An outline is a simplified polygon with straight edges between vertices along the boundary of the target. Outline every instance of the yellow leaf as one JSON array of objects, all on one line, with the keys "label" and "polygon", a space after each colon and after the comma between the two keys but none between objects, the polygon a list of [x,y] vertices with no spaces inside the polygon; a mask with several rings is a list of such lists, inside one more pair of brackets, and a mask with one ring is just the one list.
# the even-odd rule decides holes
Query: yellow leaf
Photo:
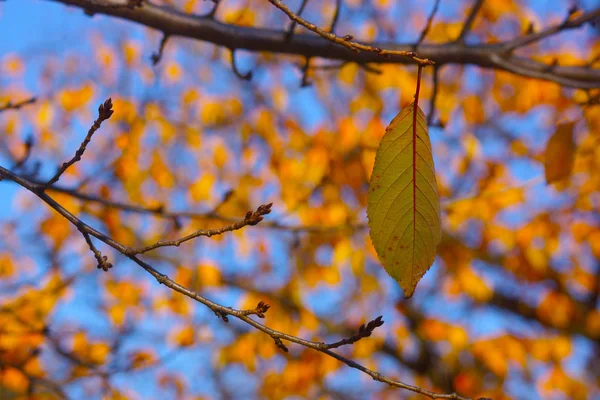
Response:
[{"label": "yellow leaf", "polygon": [[194,329],[190,326],[185,327],[177,330],[172,336],[171,340],[176,346],[185,347],[193,345],[195,340],[195,333]]},{"label": "yellow leaf", "polygon": [[215,287],[221,285],[221,275],[220,271],[216,266],[209,264],[204,264],[199,266],[198,267],[198,274],[199,280],[202,285]]},{"label": "yellow leaf", "polygon": [[385,269],[404,289],[406,298],[411,297],[418,282],[432,264],[435,258],[437,246],[441,238],[440,209],[431,146],[424,115],[418,107],[415,111],[414,103],[404,109],[395,117],[387,128],[377,152],[369,190],[367,211],[372,242]]},{"label": "yellow leaf", "polygon": [[140,56],[140,47],[139,43],[131,41],[127,41],[122,45],[121,49],[123,53],[124,59],[127,66],[131,66],[135,64],[139,60]]},{"label": "yellow leaf", "polygon": [[0,278],[4,279],[8,278],[12,276],[15,270],[15,267],[12,259],[9,253],[0,253]]},{"label": "yellow leaf", "polygon": [[152,161],[149,172],[152,177],[161,188],[172,188],[175,182],[175,179],[171,173],[168,165],[165,163],[158,150],[154,150],[152,157]]},{"label": "yellow leaf", "polygon": [[228,152],[226,147],[222,144],[218,144],[214,150],[213,159],[214,157],[214,164],[218,167],[216,168],[222,169],[225,164],[226,164],[228,157]]},{"label": "yellow leaf", "polygon": [[24,70],[25,70],[23,61],[17,56],[13,54],[9,54],[11,55],[5,56],[1,66],[2,71],[7,75],[5,76],[10,76],[14,77],[23,74]]},{"label": "yellow leaf", "polygon": [[165,70],[165,72],[166,80],[171,83],[175,83],[179,81],[181,78],[183,73],[181,68],[178,63],[174,62],[170,62],[167,66]]},{"label": "yellow leaf", "polygon": [[51,104],[47,102],[45,102],[38,108],[36,122],[39,128],[48,128],[52,122],[54,118],[55,112],[54,107],[50,105]]},{"label": "yellow leaf", "polygon": [[213,186],[215,179],[214,175],[208,174],[204,174],[200,179],[190,186],[190,191],[191,197],[194,202],[200,202],[198,201],[208,200],[210,197],[211,190]]},{"label": "yellow leaf", "polygon": [[91,84],[89,82],[79,89],[65,89],[60,92],[58,96],[61,106],[67,111],[72,111],[86,107],[92,98],[94,93],[94,90]]},{"label": "yellow leaf", "polygon": [[573,132],[574,122],[559,124],[556,131],[550,138],[546,147],[544,164],[546,181],[549,183],[567,178],[571,175],[574,162],[575,144],[573,140]]},{"label": "yellow leaf", "polygon": [[52,241],[54,249],[59,249],[62,245],[70,233],[70,223],[57,213],[53,213],[50,217],[46,219],[40,224],[40,228],[41,232],[48,236]]},{"label": "yellow leaf", "polygon": [[131,354],[130,355],[131,368],[134,369],[147,366],[155,362],[156,358],[152,350],[138,350]]},{"label": "yellow leaf", "polygon": [[7,389],[10,397],[10,391],[19,392],[25,392],[29,385],[29,381],[27,377],[21,372],[14,368],[7,368],[3,369],[3,390]]},{"label": "yellow leaf", "polygon": [[463,107],[464,117],[466,122],[472,124],[480,124],[485,122],[485,111],[483,107],[481,99],[475,95],[469,95],[464,99],[463,103]]}]

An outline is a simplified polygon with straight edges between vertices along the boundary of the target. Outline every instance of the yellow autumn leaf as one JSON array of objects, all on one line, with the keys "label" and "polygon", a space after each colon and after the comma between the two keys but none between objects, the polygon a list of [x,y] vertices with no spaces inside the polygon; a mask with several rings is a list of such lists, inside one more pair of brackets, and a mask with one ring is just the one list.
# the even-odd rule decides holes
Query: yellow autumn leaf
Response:
[{"label": "yellow autumn leaf", "polygon": [[385,269],[404,289],[406,298],[411,297],[418,282],[432,264],[435,258],[437,246],[441,238],[440,209],[431,146],[424,114],[413,103],[401,111],[389,125],[377,151],[369,189],[367,210],[371,238],[376,251]]},{"label": "yellow autumn leaf", "polygon": [[195,332],[193,328],[189,325],[172,333],[171,342],[177,346],[183,347],[187,347],[193,345],[195,341]]},{"label": "yellow autumn leaf", "polygon": [[573,140],[573,132],[574,122],[559,124],[556,131],[549,140],[545,150],[545,156],[544,167],[546,180],[548,184],[560,180],[567,178],[571,175],[574,162],[575,144]]}]

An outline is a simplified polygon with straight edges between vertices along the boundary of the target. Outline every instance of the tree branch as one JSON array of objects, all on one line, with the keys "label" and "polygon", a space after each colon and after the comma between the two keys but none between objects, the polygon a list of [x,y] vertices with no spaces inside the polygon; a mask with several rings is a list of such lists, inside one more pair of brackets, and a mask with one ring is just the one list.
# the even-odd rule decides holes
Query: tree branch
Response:
[{"label": "tree branch", "polygon": [[526,35],[518,37],[510,41],[506,42],[503,46],[505,51],[511,51],[517,48],[526,46],[533,43],[549,37],[562,31],[581,27],[584,23],[592,22],[600,18],[600,8],[583,14],[578,17],[569,20],[569,16],[560,24],[554,25],[536,33],[530,33]]},{"label": "tree branch", "polygon": [[[369,51],[355,52],[344,46],[332,46],[330,41],[311,34],[295,34],[290,42],[285,40],[286,30],[235,26],[216,21],[212,18],[185,14],[171,8],[158,6],[146,1],[141,7],[135,9],[102,7],[95,5],[88,0],[49,0],[56,2],[92,10],[96,13],[110,15],[138,23],[170,35],[196,39],[233,49],[243,49],[255,52],[265,52],[300,55],[306,57],[313,57],[361,63],[386,63],[407,64],[416,63],[412,59],[402,56],[391,54],[386,58],[377,53]],[[567,67],[557,66],[545,74],[538,73],[548,69],[547,64],[524,58],[512,57],[505,63],[498,63],[497,58],[506,51],[507,42],[491,44],[465,45],[461,43],[448,42],[441,44],[420,44],[419,49],[419,57],[430,60],[439,66],[445,64],[476,65],[482,68],[505,70],[518,75],[551,81],[570,87],[589,89],[600,87],[600,70],[587,67]],[[394,52],[411,52],[415,43],[371,42],[364,45],[371,48],[388,49]],[[518,65],[528,64],[524,69]]]},{"label": "tree branch", "polygon": [[431,28],[432,22],[439,7],[440,1],[441,0],[435,0],[434,6],[428,18],[425,26],[421,32],[421,33],[414,47],[416,52],[416,50],[420,44],[421,44]]},{"label": "tree branch", "polygon": [[369,52],[377,54],[388,59],[391,55],[403,57],[407,57],[421,65],[430,65],[434,63],[430,60],[420,57],[412,51],[400,50],[389,50],[378,47],[367,45],[352,41],[352,37],[348,35],[343,37],[339,37],[332,32],[328,32],[309,22],[303,19],[279,0],[268,0],[269,2],[282,11],[293,21],[316,33],[323,38],[339,45],[343,46],[352,51],[358,53],[363,52]]},{"label": "tree branch", "polygon": [[14,103],[10,101],[3,106],[0,106],[0,113],[7,110],[17,110],[27,105],[32,104],[37,101],[37,97],[34,97]]},{"label": "tree branch", "polygon": [[168,241],[160,241],[145,247],[137,249],[131,249],[128,253],[132,255],[142,254],[161,247],[173,246],[178,247],[183,243],[198,237],[203,236],[209,237],[240,229],[249,225],[255,225],[263,220],[263,216],[269,214],[271,211],[272,202],[268,204],[259,206],[256,211],[248,211],[248,212],[243,220],[221,228],[206,230],[202,229],[196,231],[191,234],[176,240]]},{"label": "tree branch", "polygon": [[457,39],[456,38],[456,42],[460,44],[464,44],[467,35],[471,29],[474,21],[480,9],[483,4],[484,0],[475,0],[475,2],[469,13],[465,22]]},{"label": "tree branch", "polygon": [[[443,399],[468,400],[454,393],[450,394],[438,394],[419,387],[388,378],[352,360],[330,350],[325,343],[311,341],[272,329],[252,319],[248,315],[257,314],[256,310],[237,310],[214,302],[172,280],[168,276],[161,273],[149,264],[135,256],[135,249],[128,247],[101,233],[85,223],[68,211],[42,190],[43,187],[20,176],[0,166],[0,176],[11,180],[34,194],[75,226],[81,232],[95,237],[126,256],[149,273],[160,283],[203,304],[225,320],[227,316],[232,316],[240,320],[271,337],[282,350],[287,350],[282,341],[294,343],[323,353],[353,368],[357,369],[370,376],[375,380],[385,383],[389,385],[424,395],[432,399]],[[257,306],[258,311],[264,313],[266,304]]]},{"label": "tree branch", "polygon": [[90,128],[84,140],[72,159],[67,162],[63,163],[54,176],[46,183],[46,187],[52,185],[58,181],[63,173],[72,165],[79,161],[84,153],[93,135],[101,126],[102,122],[110,118],[113,113],[111,100],[110,98],[98,107],[98,117]]},{"label": "tree branch", "polygon": [[366,325],[361,325],[358,330],[357,334],[352,336],[327,345],[327,348],[330,349],[337,348],[349,344],[353,344],[364,338],[369,337],[375,329],[383,324],[382,316],[380,316],[375,319],[371,321]]}]

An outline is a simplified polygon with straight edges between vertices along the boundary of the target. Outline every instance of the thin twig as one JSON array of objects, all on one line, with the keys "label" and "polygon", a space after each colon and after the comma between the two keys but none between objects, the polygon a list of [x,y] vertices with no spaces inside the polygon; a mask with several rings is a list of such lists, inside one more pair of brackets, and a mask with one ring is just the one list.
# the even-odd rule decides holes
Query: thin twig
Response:
[{"label": "thin twig", "polygon": [[72,165],[81,160],[81,157],[84,153],[93,135],[101,126],[102,122],[110,118],[113,113],[111,100],[110,98],[98,107],[98,117],[90,128],[87,135],[72,159],[65,163],[63,163],[56,173],[45,185],[47,187],[56,183],[64,172]]},{"label": "thin twig", "polygon": [[152,54],[151,57],[152,64],[155,66],[159,63],[162,58],[164,50],[164,49],[169,38],[169,36],[167,33],[163,33],[159,46],[158,51]]},{"label": "thin twig", "polygon": [[232,69],[234,73],[239,79],[249,81],[251,80],[253,75],[252,71],[249,71],[244,74],[240,72],[237,66],[235,56],[235,51],[234,49],[230,49],[230,58]]},{"label": "thin twig", "polygon": [[339,18],[341,11],[342,0],[336,0],[335,12],[334,13],[330,27],[328,31],[332,33],[334,33],[335,28],[339,20]]},{"label": "thin twig", "polygon": [[456,42],[460,44],[464,44],[467,35],[472,28],[473,23],[480,9],[483,4],[484,0],[476,0],[468,15],[466,20],[456,41]]},{"label": "thin twig", "polygon": [[[297,21],[293,20],[292,20],[291,24],[285,36],[285,40],[288,41],[291,39],[294,33],[295,28],[297,24]],[[304,10],[306,5],[308,2],[308,0],[302,0],[301,4],[298,11],[296,15],[301,16]]]},{"label": "thin twig", "polygon": [[600,7],[595,10],[585,13],[576,18],[570,19],[567,17],[562,23],[555,25],[549,27],[536,33],[532,33],[522,36],[516,38],[503,44],[502,47],[504,51],[509,52],[517,48],[526,46],[533,43],[553,35],[562,31],[577,28],[588,22],[592,22],[600,18]]},{"label": "thin twig", "polygon": [[118,242],[96,230],[82,221],[63,207],[41,189],[40,186],[0,166],[0,175],[13,181],[33,193],[49,206],[74,225],[79,230],[95,237],[126,256],[149,273],[160,283],[201,303],[222,317],[233,316],[258,330],[270,336],[281,349],[286,351],[287,347],[283,344],[284,340],[293,343],[321,352],[351,367],[359,370],[376,380],[390,385],[424,395],[432,399],[443,399],[468,400],[454,393],[448,394],[440,394],[429,391],[420,387],[407,384],[403,382],[391,379],[352,360],[336,353],[327,348],[327,344],[308,340],[281,332],[268,327],[250,318],[247,310],[238,310],[218,304],[199,294],[177,283],[147,263],[135,256],[135,250]]},{"label": "thin twig", "polygon": [[18,169],[23,166],[25,162],[29,159],[34,144],[34,140],[32,135],[29,135],[26,139],[24,143],[25,147],[25,153],[21,158],[17,159],[14,165],[13,164],[13,169]]},{"label": "thin twig", "polygon": [[330,349],[337,348],[346,345],[355,343],[364,338],[371,336],[372,332],[379,326],[383,325],[384,322],[381,315],[375,319],[371,321],[366,325],[364,324],[359,327],[358,333],[352,336],[330,344],[327,344],[327,348]]},{"label": "thin twig", "polygon": [[214,19],[215,16],[218,8],[221,3],[221,1],[217,0],[212,0],[213,4],[212,10],[208,12],[205,16],[205,17],[210,19]]},{"label": "thin twig", "polygon": [[343,46],[356,53],[363,51],[375,53],[387,58],[391,56],[402,56],[410,58],[414,61],[421,65],[434,65],[433,61],[419,57],[415,52],[409,51],[387,50],[362,44],[352,41],[352,37],[348,35],[343,37],[339,37],[332,32],[328,32],[309,22],[308,22],[297,15],[289,8],[279,0],[267,0],[282,11],[293,21],[316,33],[322,37],[332,42]]},{"label": "thin twig", "polygon": [[417,41],[414,46],[415,52],[420,44],[421,44],[428,33],[431,27],[435,14],[436,14],[441,0],[435,0],[434,6],[428,18],[425,26],[421,32],[421,33]]},{"label": "thin twig", "polygon": [[301,87],[307,87],[311,85],[311,83],[308,79],[308,73],[310,66],[310,57],[307,57],[303,66],[301,69],[302,70],[302,74]]},{"label": "thin twig", "polygon": [[38,99],[35,97],[31,97],[31,98],[14,103],[10,101],[3,106],[0,106],[0,112],[2,112],[8,110],[17,110],[27,105],[35,103]]},{"label": "thin twig", "polygon": [[100,251],[96,248],[91,240],[90,236],[84,229],[79,229],[87,243],[90,249],[93,253],[97,261],[97,268],[107,271],[114,266],[108,261],[108,257],[102,255]]},{"label": "thin twig", "polygon": [[248,211],[248,212],[243,220],[221,228],[205,230],[204,229],[198,230],[189,235],[176,240],[166,241],[159,241],[151,245],[137,249],[133,249],[129,252],[131,255],[142,254],[161,247],[173,246],[178,247],[183,243],[201,236],[209,237],[240,229],[246,226],[255,225],[262,221],[265,215],[270,214],[272,203],[260,205],[256,211]]},{"label": "thin twig", "polygon": [[240,311],[245,315],[247,316],[251,315],[255,315],[259,317],[260,318],[265,318],[265,313],[269,310],[270,306],[271,305],[267,304],[262,301],[261,301],[257,304],[256,308],[248,310],[244,310]]},{"label": "thin twig", "polygon": [[493,65],[511,72],[523,75],[524,73],[531,77],[542,79],[550,80],[561,85],[567,86],[587,88],[589,89],[596,88],[597,84],[590,84],[592,85],[585,84],[583,85],[575,79],[573,79],[568,76],[561,76],[554,73],[554,71],[546,71],[548,65],[545,65],[543,70],[536,70],[525,65],[522,65],[519,60],[512,56],[503,56],[493,52],[490,56],[490,60]]},{"label": "thin twig", "polygon": [[[372,64],[378,63],[409,64],[416,61],[408,56],[396,56],[382,57],[377,48],[390,48],[400,51],[413,52],[414,43],[388,42],[372,42],[364,44],[376,51],[349,51],[347,46],[331,46],[330,41],[321,40],[311,33],[296,33],[292,42],[283,41],[286,31],[268,28],[235,26],[215,21],[213,18],[202,17],[182,13],[167,6],[159,6],[147,1],[133,12],[124,7],[113,8],[96,3],[92,4],[90,0],[49,0],[91,10],[95,13],[109,15],[138,23],[161,32],[203,41],[230,48],[242,49],[254,52],[265,52],[281,54],[291,54],[307,57]],[[485,69],[504,70],[517,75],[554,82],[564,86],[582,89],[600,88],[600,70],[585,65],[579,66],[560,66],[545,74],[539,73],[548,67],[543,63],[530,58],[513,57],[503,66],[491,59],[506,56],[505,46],[513,40],[465,45],[453,41],[439,44],[428,44],[422,43],[419,47],[419,57],[431,60],[437,65],[451,64],[466,65],[475,65]]]}]

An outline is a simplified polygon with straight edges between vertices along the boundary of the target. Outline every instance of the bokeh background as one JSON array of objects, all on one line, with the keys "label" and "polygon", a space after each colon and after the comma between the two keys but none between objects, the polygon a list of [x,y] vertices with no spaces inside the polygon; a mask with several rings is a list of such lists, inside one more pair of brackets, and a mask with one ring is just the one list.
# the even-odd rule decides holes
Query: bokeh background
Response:
[{"label": "bokeh background", "polygon": [[[272,201],[274,211],[257,226],[148,253],[143,258],[176,281],[224,305],[250,309],[262,300],[272,305],[264,321],[270,327],[305,338],[330,342],[353,334],[361,324],[382,315],[386,323],[370,337],[338,351],[390,377],[433,390],[502,399],[592,399],[600,397],[600,146],[600,106],[581,105],[588,97],[583,91],[475,66],[445,65],[440,70],[437,100],[431,111],[432,68],[424,69],[420,104],[427,115],[434,112],[430,129],[442,208],[444,234],[436,261],[409,301],[380,265],[366,228],[366,192],[377,146],[389,121],[414,98],[416,66],[381,64],[368,70],[352,63],[312,60],[302,87],[304,58],[296,56],[235,51],[237,69],[254,74],[250,81],[240,80],[232,70],[229,50],[189,39],[170,38],[158,66],[150,61],[161,40],[160,32],[110,17],[85,15],[82,10],[53,1],[9,0],[0,3],[0,105],[36,96],[35,104],[0,113],[0,166],[11,168],[33,142],[28,160],[18,170],[34,179],[49,179],[60,163],[71,158],[97,114],[98,105],[111,96],[116,114],[96,133],[83,158],[62,177],[58,186],[71,192],[49,191],[63,206],[93,226],[124,244],[138,246],[239,220],[250,210]],[[222,398],[324,399],[420,398],[412,393],[391,388],[318,352],[292,345],[288,354],[279,351],[271,338],[233,319],[227,325],[203,306],[163,286],[123,256],[98,243],[115,267],[101,272],[80,233],[30,193],[5,179],[0,185],[0,399],[25,398],[31,391],[41,398],[217,399]],[[367,41],[415,42],[426,22],[434,1],[344,0],[336,32]],[[521,35],[532,22],[537,29],[563,21],[571,1],[485,1],[466,43],[493,43]],[[597,28],[588,24],[523,49],[521,53],[546,62],[599,68],[600,40]],[[559,122],[575,121],[575,166],[569,179],[548,186],[544,178],[544,148]],[[290,20],[268,2],[222,0],[215,18],[226,23],[287,29]],[[444,43],[457,38],[472,2],[442,0],[425,43]],[[318,25],[329,26],[336,1],[309,1],[302,16]],[[107,206],[102,200],[192,214],[192,218],[169,218]],[[156,0],[188,13],[203,14],[212,8],[211,1]],[[577,3],[585,11],[600,6],[591,0]],[[84,201],[72,192],[92,195],[101,201]],[[299,0],[286,3],[297,11]]]}]

